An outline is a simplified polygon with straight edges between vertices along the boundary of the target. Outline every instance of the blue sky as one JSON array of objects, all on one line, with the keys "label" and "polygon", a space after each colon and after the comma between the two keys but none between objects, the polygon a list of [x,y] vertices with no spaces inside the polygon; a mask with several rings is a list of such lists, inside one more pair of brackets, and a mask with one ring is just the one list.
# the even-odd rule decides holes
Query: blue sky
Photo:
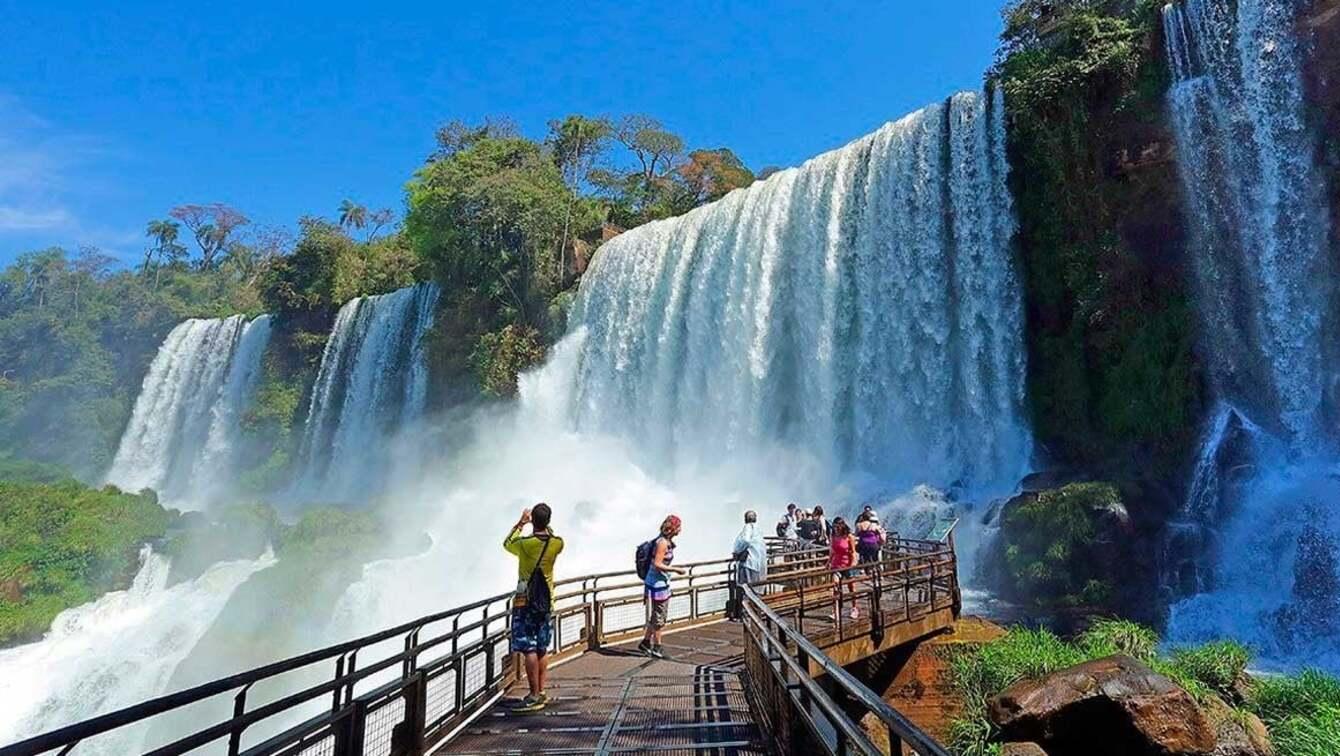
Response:
[{"label": "blue sky", "polygon": [[696,147],[731,147],[752,167],[793,165],[956,90],[978,87],[995,50],[1000,0],[940,2],[558,2],[294,4],[237,2],[211,5],[0,0],[0,242],[0,264],[31,248],[93,244],[125,260],[143,249],[143,225],[179,203],[222,201],[238,207],[259,224],[292,227],[299,214],[330,215],[345,196],[375,207],[403,208],[402,185],[432,147],[433,129],[450,118],[477,120],[488,114],[511,116],[529,136],[542,136],[547,120],[569,113],[654,115]]}]

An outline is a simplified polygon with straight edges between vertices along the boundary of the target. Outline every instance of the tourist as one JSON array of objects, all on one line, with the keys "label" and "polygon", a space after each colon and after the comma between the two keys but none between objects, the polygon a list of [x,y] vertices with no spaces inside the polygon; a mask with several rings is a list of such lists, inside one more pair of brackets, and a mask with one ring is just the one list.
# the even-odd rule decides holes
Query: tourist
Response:
[{"label": "tourist", "polygon": [[[835,588],[835,604],[832,618],[837,622],[843,586],[844,582],[850,595],[854,600],[854,581],[860,572],[855,568],[856,558],[857,542],[845,520],[839,517],[834,520],[829,559],[829,568],[834,572]],[[860,613],[853,599],[848,616],[856,620]]]},{"label": "tourist", "polygon": [[785,537],[791,540],[799,539],[798,525],[801,519],[801,512],[796,504],[793,502],[788,504],[787,508],[787,512],[783,519],[787,524],[787,531]]},{"label": "tourist", "polygon": [[819,523],[811,513],[805,510],[799,510],[799,516],[796,527],[797,532],[800,540],[804,542],[813,543],[817,542],[819,538]]},{"label": "tourist", "polygon": [[823,507],[817,504],[812,511],[811,518],[814,524],[813,529],[815,533],[814,542],[821,544],[828,544],[831,534],[832,526],[826,519]]},{"label": "tourist", "polygon": [[751,510],[744,513],[744,524],[734,543],[732,552],[735,563],[735,588],[728,614],[731,619],[738,619],[741,614],[742,591],[738,587],[763,580],[766,568],[766,549],[763,537],[757,526],[757,513]]},{"label": "tourist", "polygon": [[856,526],[857,549],[861,564],[879,561],[882,547],[886,539],[884,532],[872,511],[868,507],[857,517]]},{"label": "tourist", "polygon": [[[518,583],[513,602],[510,638],[511,652],[522,655],[530,693],[523,699],[517,711],[539,711],[549,702],[544,689],[548,664],[547,659],[552,633],[552,603],[554,592],[554,564],[564,545],[563,539],[554,535],[550,527],[552,512],[547,503],[539,503],[532,509],[523,509],[520,518],[510,531],[504,543],[505,550],[518,557]],[[532,534],[523,537],[522,530],[529,523]]]},{"label": "tourist", "polygon": [[776,535],[780,538],[787,539],[790,525],[788,520],[784,515],[778,522],[775,528]]},{"label": "tourist", "polygon": [[662,646],[662,629],[667,622],[670,597],[670,574],[687,574],[684,569],[671,566],[676,545],[674,539],[681,533],[682,525],[680,518],[671,514],[661,523],[660,532],[655,541],[644,583],[645,596],[648,606],[648,620],[644,637],[637,649],[655,658],[664,658]]}]

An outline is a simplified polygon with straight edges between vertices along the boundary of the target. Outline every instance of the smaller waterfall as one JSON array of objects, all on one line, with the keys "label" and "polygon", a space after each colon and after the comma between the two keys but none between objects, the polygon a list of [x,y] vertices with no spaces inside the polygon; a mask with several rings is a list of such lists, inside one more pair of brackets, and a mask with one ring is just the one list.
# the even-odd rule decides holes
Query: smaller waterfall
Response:
[{"label": "smaller waterfall", "polygon": [[228,481],[240,442],[240,417],[255,390],[260,373],[261,360],[270,338],[271,324],[268,314],[248,322],[242,315],[221,319],[190,319],[178,325],[169,334],[152,362],[106,480],[128,491],[155,489],[165,501],[179,507],[197,508],[208,504],[219,488]]},{"label": "smaller waterfall", "polygon": [[[235,590],[253,574],[274,562],[269,554],[259,560],[219,563],[195,580],[168,587],[169,560],[145,547],[139,572],[128,590],[110,593],[90,603],[61,613],[43,640],[0,652],[0,701],[0,743],[9,743],[164,694],[174,670],[214,621]],[[145,726],[121,728],[81,744],[76,752],[90,756],[119,756],[144,750]]]},{"label": "smaller waterfall", "polygon": [[323,355],[309,407],[300,455],[299,476],[295,494],[309,500],[334,499],[368,495],[381,489],[394,458],[387,446],[395,433],[422,417],[426,402],[428,374],[425,356],[425,337],[432,325],[439,291],[435,284],[422,284],[383,295],[355,298],[341,307]]},{"label": "smaller waterfall", "polygon": [[[1264,664],[1305,664],[1340,670],[1340,605],[1340,515],[1332,417],[1338,363],[1333,333],[1334,267],[1326,246],[1331,222],[1317,159],[1318,136],[1308,123],[1303,82],[1304,45],[1296,21],[1304,3],[1287,0],[1182,0],[1163,9],[1168,61],[1175,80],[1169,94],[1180,171],[1188,206],[1195,303],[1202,322],[1202,350],[1210,367],[1210,382],[1223,407],[1205,437],[1183,516],[1171,526],[1164,581],[1173,599],[1193,593],[1172,606],[1166,635],[1176,644],[1232,636],[1252,644]],[[1185,554],[1196,550],[1213,571],[1187,567]]]},{"label": "smaller waterfall", "polygon": [[1189,0],[1164,7],[1164,23],[1168,60],[1175,80],[1169,93],[1182,180],[1189,205],[1196,301],[1203,325],[1204,345],[1218,393],[1257,423],[1306,443],[1319,432],[1330,371],[1325,311],[1334,276],[1326,251],[1329,221],[1321,177],[1316,167],[1317,137],[1305,118],[1302,69],[1303,51],[1294,27],[1299,3],[1282,0]]}]

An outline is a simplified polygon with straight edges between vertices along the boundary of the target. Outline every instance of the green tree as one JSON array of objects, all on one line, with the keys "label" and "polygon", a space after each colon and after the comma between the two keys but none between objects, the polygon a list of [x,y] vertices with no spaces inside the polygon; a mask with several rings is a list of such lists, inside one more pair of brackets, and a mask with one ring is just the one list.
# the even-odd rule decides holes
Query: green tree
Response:
[{"label": "green tree", "polygon": [[607,149],[614,128],[607,119],[591,118],[579,115],[570,115],[560,121],[550,121],[547,143],[562,174],[569,193],[564,213],[563,227],[559,244],[558,275],[564,279],[568,274],[567,251],[571,237],[573,214],[580,197],[582,184],[587,178],[595,163]]}]

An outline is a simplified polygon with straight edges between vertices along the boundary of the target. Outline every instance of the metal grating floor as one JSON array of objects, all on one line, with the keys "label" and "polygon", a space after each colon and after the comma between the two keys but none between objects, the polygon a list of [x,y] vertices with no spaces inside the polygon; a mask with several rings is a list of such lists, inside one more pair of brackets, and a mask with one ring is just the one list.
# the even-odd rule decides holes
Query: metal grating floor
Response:
[{"label": "metal grating floor", "polygon": [[508,709],[524,692],[524,684],[447,744],[439,753],[510,754],[641,753],[688,754],[766,754],[769,750],[755,723],[737,670],[744,643],[740,624],[720,623],[665,636],[666,660],[654,660],[631,652],[632,644],[582,656],[551,671],[549,686],[550,703],[542,712],[519,714]]}]

